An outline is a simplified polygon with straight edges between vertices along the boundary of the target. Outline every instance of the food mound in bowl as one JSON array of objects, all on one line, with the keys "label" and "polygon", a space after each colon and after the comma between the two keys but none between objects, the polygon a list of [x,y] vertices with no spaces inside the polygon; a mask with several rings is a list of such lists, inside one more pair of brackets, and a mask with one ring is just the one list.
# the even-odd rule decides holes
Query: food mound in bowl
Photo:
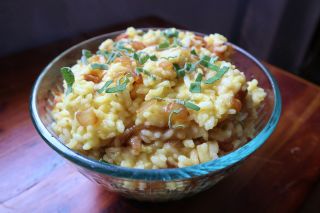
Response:
[{"label": "food mound in bowl", "polygon": [[95,54],[88,50],[83,50],[81,59],[73,66],[60,68],[64,81],[64,93],[56,94],[52,113],[54,120],[52,127],[54,131],[65,144],[72,149],[85,155],[108,163],[128,167],[147,169],[170,168],[185,167],[214,160],[244,144],[256,135],[255,124],[258,118],[257,111],[262,104],[266,94],[255,79],[248,81],[243,73],[227,59],[233,50],[224,36],[217,34],[202,37],[191,32],[173,29],[141,31],[130,27],[122,34],[113,39],[108,39],[103,42]]}]

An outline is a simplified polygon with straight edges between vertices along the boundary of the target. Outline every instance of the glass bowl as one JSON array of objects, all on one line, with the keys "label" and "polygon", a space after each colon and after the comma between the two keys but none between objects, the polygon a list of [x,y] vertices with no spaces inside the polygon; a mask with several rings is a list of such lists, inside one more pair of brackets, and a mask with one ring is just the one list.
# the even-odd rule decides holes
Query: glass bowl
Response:
[{"label": "glass bowl", "polygon": [[[235,50],[230,60],[246,75],[247,79],[251,79],[255,78],[259,81],[259,85],[266,91],[267,95],[263,105],[259,111],[259,118],[256,122],[257,135],[250,141],[246,144],[232,152],[212,161],[192,166],[182,168],[162,169],[156,169],[152,170],[128,168],[105,163],[89,158],[74,151],[67,147],[56,135],[51,128],[51,124],[53,120],[50,113],[52,107],[53,93],[58,89],[62,87],[62,78],[59,70],[63,66],[71,66],[80,58],[82,49],[87,49],[95,52],[100,44],[108,38],[113,38],[125,31],[119,31],[95,37],[80,43],[70,48],[62,53],[57,57],[44,69],[35,82],[31,95],[30,104],[30,111],[33,123],[38,132],[47,144],[54,150],[77,167],[79,171],[89,179],[104,186],[109,190],[130,198],[145,201],[162,201],[178,199],[198,193],[209,188],[233,171],[249,156],[262,145],[274,130],[280,117],[281,107],[281,99],[278,86],[274,78],[268,69],[249,53],[234,44],[228,43]],[[204,36],[200,32],[195,34]],[[141,29],[145,31],[149,29]]]}]

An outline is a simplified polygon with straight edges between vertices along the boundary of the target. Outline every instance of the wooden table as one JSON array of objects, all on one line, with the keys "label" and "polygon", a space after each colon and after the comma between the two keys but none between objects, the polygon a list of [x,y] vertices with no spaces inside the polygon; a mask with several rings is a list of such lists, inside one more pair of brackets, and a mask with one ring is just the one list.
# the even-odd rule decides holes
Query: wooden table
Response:
[{"label": "wooden table", "polygon": [[41,70],[53,57],[66,48],[89,36],[83,35],[75,39],[59,42],[6,58],[0,59],[1,74],[0,83],[0,199],[0,212],[150,212],[172,212],[176,211],[195,212],[246,212],[290,212],[294,210],[309,211],[320,210],[320,88],[273,66],[267,65],[275,76],[279,83],[283,101],[282,117],[276,130],[262,148],[252,155],[236,172],[219,183],[213,188],[196,196],[181,201],[157,204],[143,203],[127,200],[107,191],[86,179],[56,153],[47,146],[36,132],[30,120],[28,109],[28,101],[32,83]]}]

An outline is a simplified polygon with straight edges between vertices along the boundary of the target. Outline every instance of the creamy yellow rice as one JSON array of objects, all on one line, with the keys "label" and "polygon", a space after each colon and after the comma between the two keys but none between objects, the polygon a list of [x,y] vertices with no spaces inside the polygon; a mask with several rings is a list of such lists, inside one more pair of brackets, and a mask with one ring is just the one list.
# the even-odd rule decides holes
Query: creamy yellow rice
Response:
[{"label": "creamy yellow rice", "polygon": [[[218,33],[203,37],[197,36],[193,32],[179,31],[175,29],[142,31],[129,27],[125,33],[112,40],[108,39],[99,46],[99,52],[95,54],[85,51],[83,58],[70,68],[75,79],[70,94],[65,92],[56,96],[52,114],[55,121],[52,125],[53,130],[68,147],[83,154],[105,162],[122,166],[145,169],[185,167],[217,159],[220,156],[235,149],[244,144],[257,133],[253,125],[257,117],[257,109],[261,106],[266,94],[255,79],[248,81],[243,72],[239,71],[228,59],[232,49],[227,44],[227,39]],[[107,87],[102,89],[106,82],[113,82]],[[190,71],[185,65],[195,65]],[[64,87],[66,92],[68,85],[64,80]],[[199,73],[203,78],[197,80]],[[228,70],[222,73],[222,69]]]}]

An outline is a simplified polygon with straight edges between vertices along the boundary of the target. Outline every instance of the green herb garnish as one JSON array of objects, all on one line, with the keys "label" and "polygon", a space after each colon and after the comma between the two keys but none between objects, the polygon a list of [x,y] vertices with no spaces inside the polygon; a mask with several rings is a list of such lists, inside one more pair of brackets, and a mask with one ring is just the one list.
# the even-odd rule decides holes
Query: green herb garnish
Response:
[{"label": "green herb garnish", "polygon": [[197,62],[193,64],[191,63],[186,63],[184,67],[185,70],[189,72],[195,71],[196,69],[197,64],[198,66],[198,62]]},{"label": "green herb garnish", "polygon": [[187,108],[197,111],[199,111],[201,108],[198,106],[189,101],[185,100],[177,99],[167,99],[159,97],[154,97],[153,99],[165,101],[171,102],[175,102],[179,104],[183,105]]},{"label": "green herb garnish", "polygon": [[75,79],[73,72],[72,73],[71,68],[67,67],[62,67],[60,70],[61,73],[67,85],[67,88],[66,95],[70,94],[72,91],[72,87],[74,83]]},{"label": "green herb garnish", "polygon": [[184,101],[184,106],[188,108],[193,110],[198,111],[200,110],[200,107],[188,101]]},{"label": "green herb garnish", "polygon": [[103,87],[98,90],[96,91],[101,94],[102,93],[106,90],[109,85],[114,81],[110,80],[106,82]]},{"label": "green herb garnish", "polygon": [[178,46],[182,47],[183,46],[179,39],[178,38],[174,38],[173,41],[173,47],[178,47]]},{"label": "green herb garnish", "polygon": [[134,50],[130,48],[125,47],[124,45],[125,43],[120,41],[118,43],[117,41],[114,45],[114,47],[120,51],[124,51],[125,52],[130,53],[134,52]]},{"label": "green herb garnish", "polygon": [[169,40],[168,42],[167,40],[163,42],[157,46],[158,51],[159,50],[162,50],[168,48],[170,45]]},{"label": "green herb garnish", "polygon": [[218,71],[219,69],[219,67],[213,63],[217,60],[217,57],[215,57],[203,56],[200,61],[200,64],[207,68],[208,68],[214,71]]},{"label": "green herb garnish", "polygon": [[93,63],[92,65],[91,63],[91,68],[94,69],[107,70],[108,69],[108,65],[107,64]]},{"label": "green herb garnish", "polygon": [[180,68],[179,65],[174,63],[173,65],[175,70],[178,77],[184,77],[185,75],[185,69],[184,68]]},{"label": "green herb garnish", "polygon": [[100,55],[106,57],[106,58],[110,56],[109,55],[110,53],[108,51],[104,50],[99,50],[95,53],[98,55]]},{"label": "green herb garnish", "polygon": [[[147,53],[141,52],[139,53],[135,53],[134,52],[133,57],[139,64],[143,64],[146,63],[149,58],[151,59],[149,55]],[[153,61],[154,59],[157,60],[157,59],[154,55],[153,57]]]},{"label": "green herb garnish", "polygon": [[91,57],[92,55],[91,51],[84,49],[82,51],[82,55],[86,57],[87,59]]},{"label": "green herb garnish", "polygon": [[127,84],[129,81],[129,80],[126,76],[121,84],[121,80],[124,78],[122,78],[118,80],[116,86],[114,87],[108,88],[104,91],[107,93],[112,93],[123,92],[126,88]]},{"label": "green herb garnish", "polygon": [[192,48],[191,53],[193,55],[198,56],[194,48],[193,50]]},{"label": "green herb garnish", "polygon": [[156,80],[156,77],[151,74],[150,75],[150,71],[149,73],[146,69],[145,71],[142,67],[137,67],[135,71],[137,72],[135,73],[141,74],[142,73],[150,77],[154,80]]},{"label": "green herb garnish", "polygon": [[83,48],[82,53],[81,62],[86,65],[87,63],[88,65],[88,57],[89,59],[92,55],[91,51],[84,49]]},{"label": "green herb garnish", "polygon": [[141,53],[139,56],[139,62],[140,64],[144,64],[149,58],[149,55],[144,53]]},{"label": "green herb garnish", "polygon": [[222,78],[222,77],[228,70],[230,68],[225,66],[220,69],[218,71],[215,76],[212,77],[204,81],[205,84],[211,84]]},{"label": "green herb garnish", "polygon": [[156,56],[154,55],[153,55],[149,57],[151,59],[149,60],[156,61],[158,60]]},{"label": "green herb garnish", "polygon": [[196,78],[195,81],[196,82],[191,83],[190,86],[189,91],[192,93],[200,93],[201,91],[201,85],[202,75],[203,74],[199,73]]},{"label": "green herb garnish", "polygon": [[121,56],[122,55],[118,52],[113,51],[113,52],[110,53],[108,57],[108,59],[106,63],[107,64],[109,64],[113,62],[117,57]]},{"label": "green herb garnish", "polygon": [[176,29],[172,28],[164,30],[164,35],[169,38],[176,37],[178,37],[179,33]]}]

